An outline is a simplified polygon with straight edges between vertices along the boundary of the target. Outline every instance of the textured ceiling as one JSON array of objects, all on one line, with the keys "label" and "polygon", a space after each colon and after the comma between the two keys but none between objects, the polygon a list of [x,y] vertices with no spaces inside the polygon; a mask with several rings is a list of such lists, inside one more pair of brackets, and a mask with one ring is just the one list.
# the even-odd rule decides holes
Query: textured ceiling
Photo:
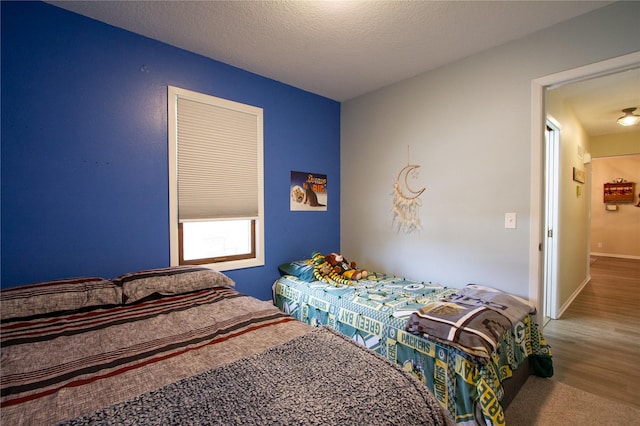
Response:
[{"label": "textured ceiling", "polygon": [[[338,101],[345,101],[487,49],[530,34],[613,2],[607,1],[366,1],[359,0],[231,1],[175,1],[48,1],[57,6],[136,33]],[[618,131],[620,127],[605,125],[610,116],[625,107],[640,106],[640,83],[636,77],[593,82],[566,88],[569,101],[575,103],[574,110],[589,134],[600,134]],[[610,89],[620,97],[616,103],[606,91],[609,84],[617,84]],[[618,85],[621,81],[632,85],[623,87]]]},{"label": "textured ceiling", "polygon": [[607,1],[322,1],[284,1],[53,1],[49,3],[166,43],[338,101],[344,101],[526,35],[611,3]]}]

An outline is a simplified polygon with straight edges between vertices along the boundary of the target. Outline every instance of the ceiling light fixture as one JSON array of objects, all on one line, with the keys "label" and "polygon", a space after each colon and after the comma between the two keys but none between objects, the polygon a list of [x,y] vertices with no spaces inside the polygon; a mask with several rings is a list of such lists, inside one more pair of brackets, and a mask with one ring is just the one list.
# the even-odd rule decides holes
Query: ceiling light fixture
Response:
[{"label": "ceiling light fixture", "polygon": [[638,108],[626,108],[621,111],[626,114],[622,116],[617,119],[617,123],[623,126],[631,126],[640,123],[640,116],[632,113]]}]

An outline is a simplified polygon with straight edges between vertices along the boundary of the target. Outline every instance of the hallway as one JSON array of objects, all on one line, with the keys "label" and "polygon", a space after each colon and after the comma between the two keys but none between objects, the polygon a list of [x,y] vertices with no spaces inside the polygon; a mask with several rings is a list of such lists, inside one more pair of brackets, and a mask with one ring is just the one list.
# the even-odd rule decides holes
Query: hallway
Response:
[{"label": "hallway", "polygon": [[598,257],[591,265],[591,279],[559,320],[552,320],[543,328],[543,335],[551,347],[555,370],[554,379],[566,384],[594,394],[624,402],[640,408],[640,260],[605,257]]}]

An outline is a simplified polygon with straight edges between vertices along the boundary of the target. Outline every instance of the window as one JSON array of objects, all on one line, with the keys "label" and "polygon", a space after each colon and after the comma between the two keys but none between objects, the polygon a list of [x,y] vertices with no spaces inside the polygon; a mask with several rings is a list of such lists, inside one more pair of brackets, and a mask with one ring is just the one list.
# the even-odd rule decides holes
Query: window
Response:
[{"label": "window", "polygon": [[259,108],[187,90],[168,86],[169,173],[171,264],[214,264],[215,269],[225,270],[264,265],[263,160],[263,110]]}]

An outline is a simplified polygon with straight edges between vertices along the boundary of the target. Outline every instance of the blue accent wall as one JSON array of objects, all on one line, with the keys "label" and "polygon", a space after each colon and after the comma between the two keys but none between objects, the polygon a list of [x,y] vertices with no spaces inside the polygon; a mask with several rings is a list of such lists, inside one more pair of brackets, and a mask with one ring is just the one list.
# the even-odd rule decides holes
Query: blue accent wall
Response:
[{"label": "blue accent wall", "polygon": [[[312,251],[339,251],[340,231],[340,103],[225,64],[132,33],[41,2],[2,2],[1,7],[1,266],[2,288],[40,281],[87,275],[109,278],[134,270],[169,266],[167,86],[171,85],[264,108],[265,212],[266,266],[228,272],[240,291],[264,299],[271,299],[271,286],[278,275],[277,264],[309,256]],[[328,212],[289,212],[289,187],[291,170],[326,174],[328,179]]]}]

